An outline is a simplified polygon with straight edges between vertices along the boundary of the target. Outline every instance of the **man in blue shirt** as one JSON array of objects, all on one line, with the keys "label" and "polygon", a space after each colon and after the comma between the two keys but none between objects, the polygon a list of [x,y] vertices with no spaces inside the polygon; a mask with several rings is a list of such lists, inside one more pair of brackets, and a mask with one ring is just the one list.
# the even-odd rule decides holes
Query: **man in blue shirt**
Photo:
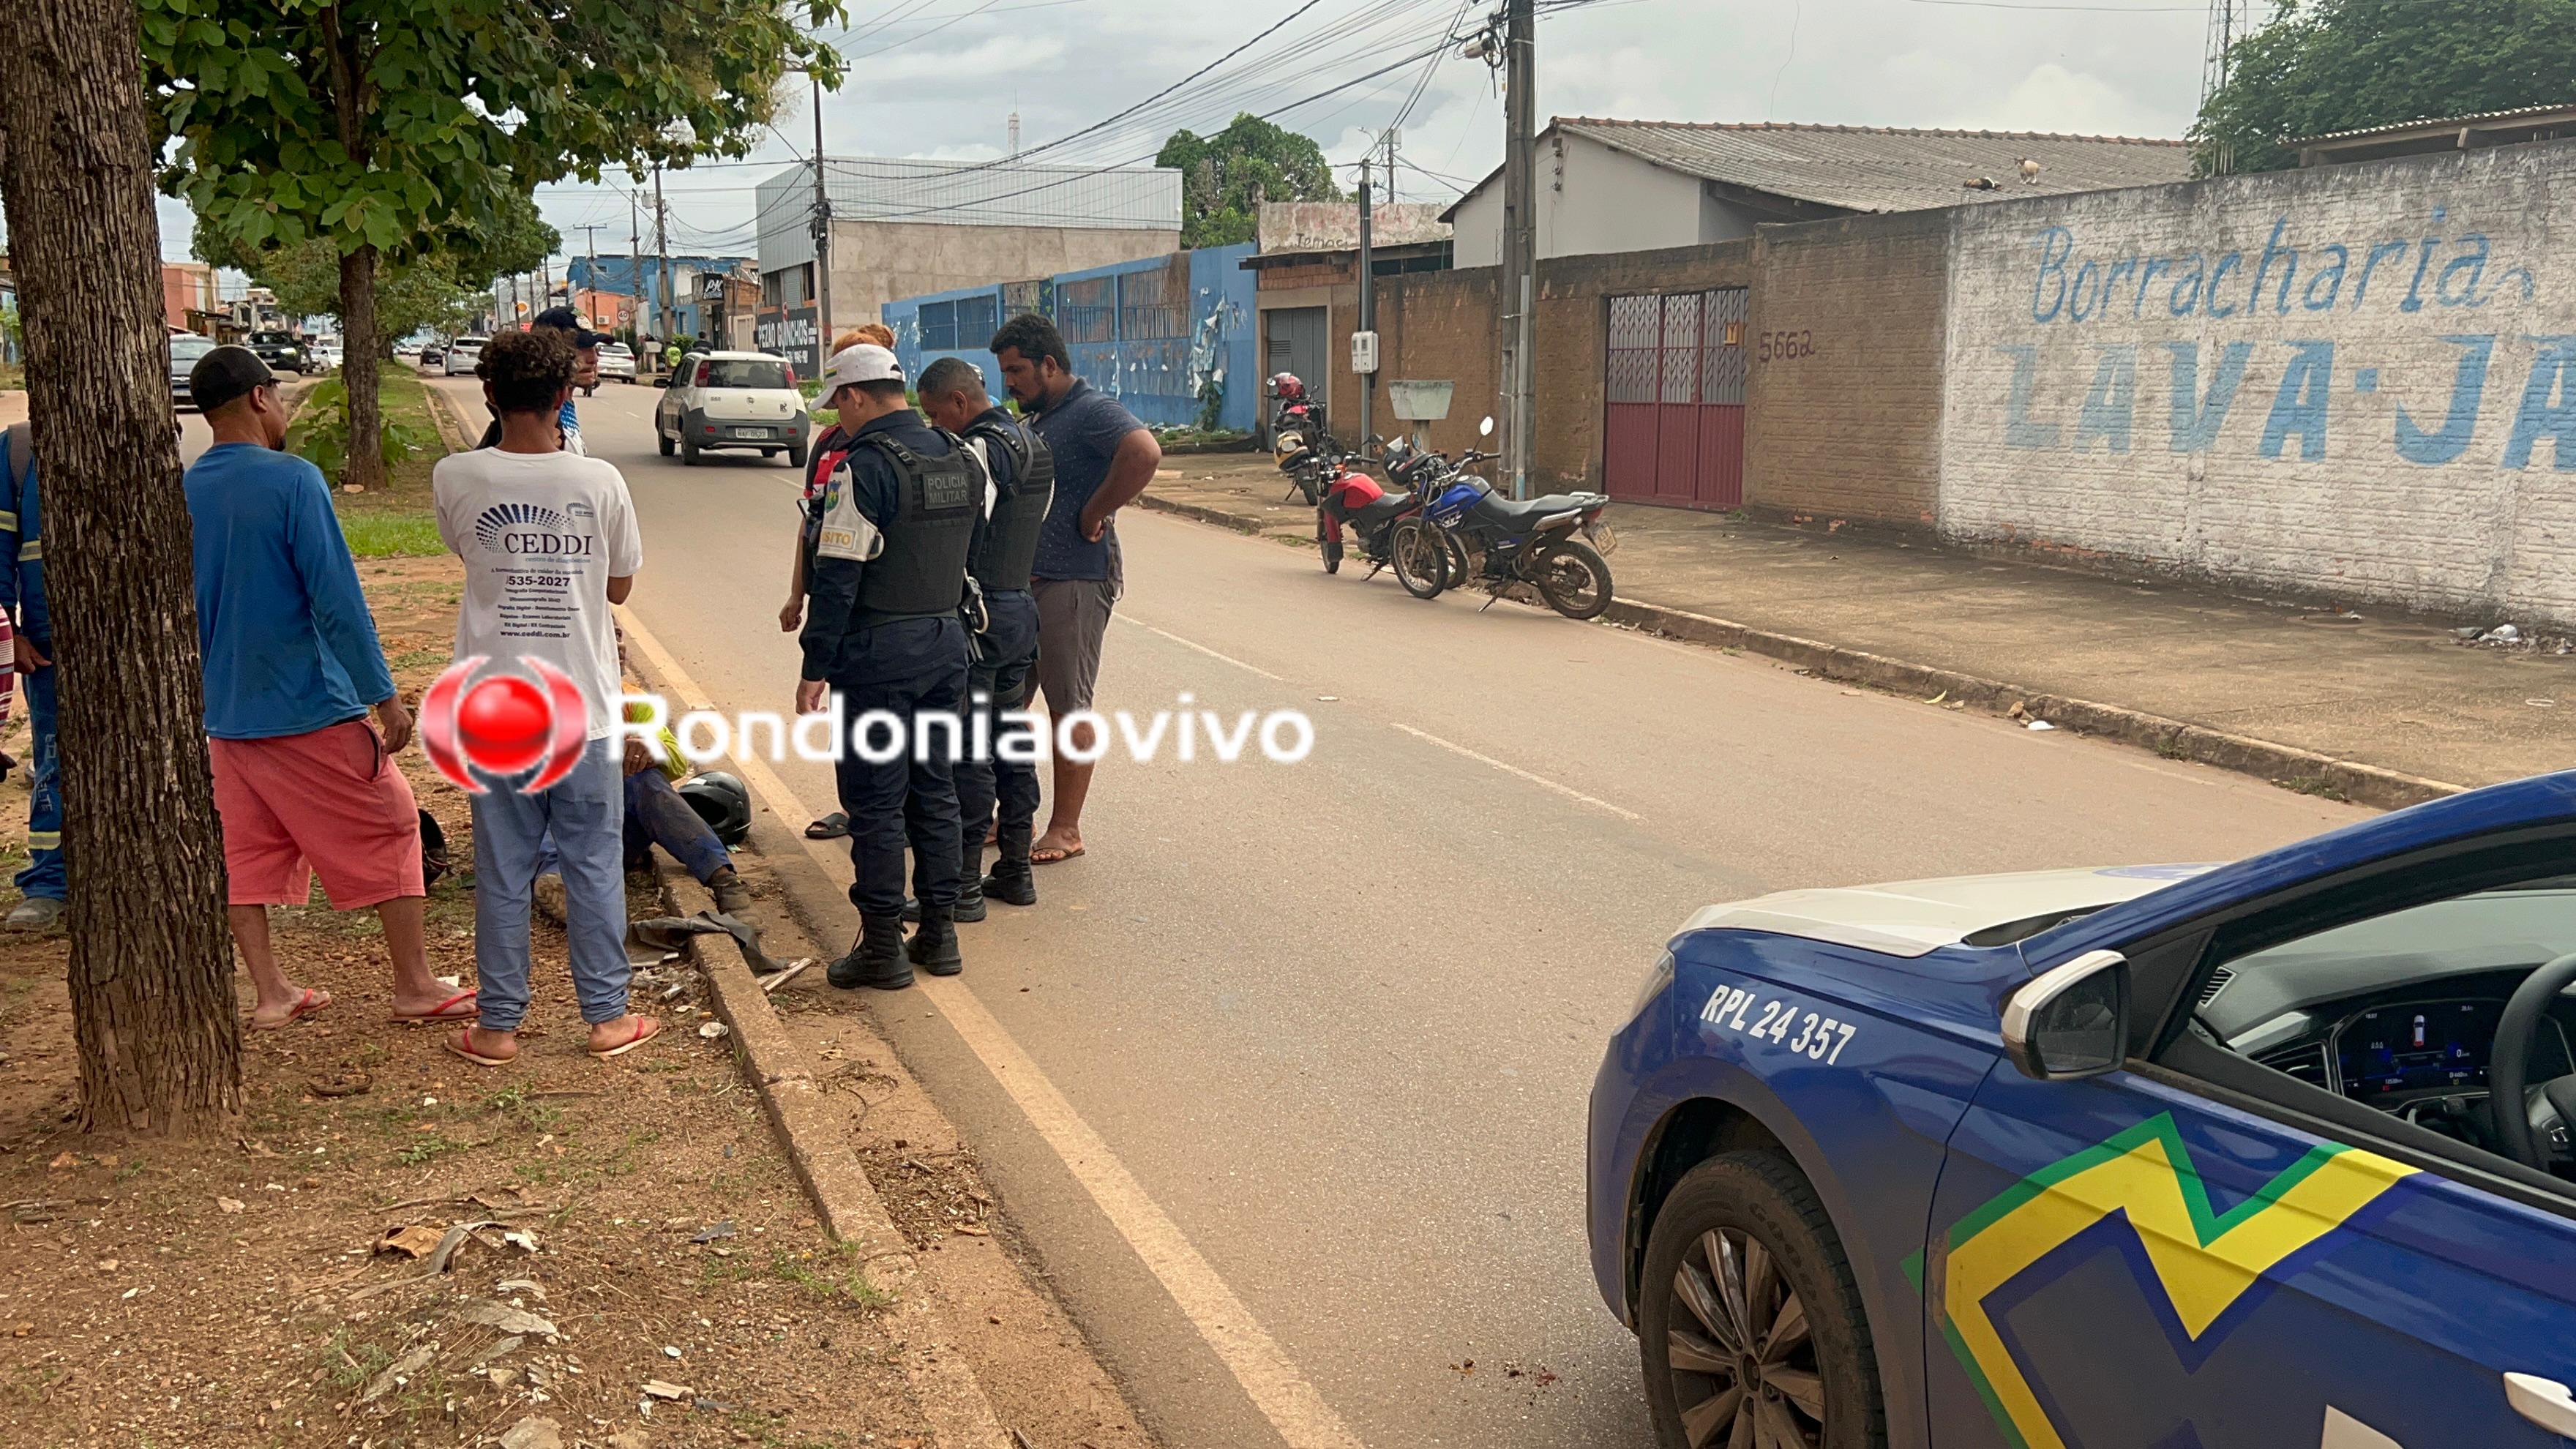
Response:
[{"label": "man in blue shirt", "polygon": [[254,1027],[280,1027],[331,1004],[327,993],[294,984],[279,967],[271,946],[266,908],[307,900],[309,861],[337,909],[377,908],[394,965],[393,1015],[402,1020],[439,1021],[472,1017],[475,993],[450,990],[429,974],[423,934],[424,888],[417,803],[394,758],[411,737],[412,722],[391,681],[353,562],[319,469],[282,451],[287,419],[268,368],[245,347],[209,351],[192,370],[190,387],[215,442],[186,472],[184,486],[193,526],[195,582],[213,782],[226,853],[229,925],[257,989]]},{"label": "man in blue shirt", "polygon": [[24,899],[5,919],[8,930],[44,931],[60,923],[67,900],[67,873],[62,847],[62,811],[56,739],[56,672],[44,584],[38,474],[29,425],[21,423],[0,434],[0,483],[7,485],[0,499],[0,610],[18,614],[12,650],[16,672],[25,678],[31,732],[29,866],[13,878]]},{"label": "man in blue shirt", "polygon": [[[1162,452],[1152,433],[1118,402],[1073,376],[1062,335],[1050,320],[1033,312],[1010,319],[990,342],[1008,389],[1054,458],[1053,499],[1040,530],[1031,583],[1041,623],[1036,679],[1054,721],[1091,708],[1106,627],[1123,587],[1122,561],[1114,527],[1114,513],[1144,492],[1159,466]],[[1029,855],[1034,864],[1058,863],[1085,853],[1079,822],[1094,766],[1057,751],[1053,759],[1050,820]],[[1076,749],[1087,755],[1098,743],[1087,723],[1074,731]]]}]

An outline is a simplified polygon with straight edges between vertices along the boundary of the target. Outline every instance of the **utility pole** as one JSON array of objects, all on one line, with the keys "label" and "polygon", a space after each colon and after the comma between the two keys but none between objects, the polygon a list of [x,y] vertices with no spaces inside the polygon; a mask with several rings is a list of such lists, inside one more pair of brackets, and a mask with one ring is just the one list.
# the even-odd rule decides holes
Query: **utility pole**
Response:
[{"label": "utility pole", "polygon": [[817,306],[815,351],[817,371],[832,336],[831,272],[830,266],[831,214],[826,183],[823,114],[819,75],[809,70],[809,80],[812,84],[814,195],[813,226]]},{"label": "utility pole", "polygon": [[[629,291],[632,304],[629,313],[630,330],[635,334],[633,339],[641,352],[642,330],[641,326],[644,316],[640,258],[640,220],[638,198],[630,191],[630,252]],[[649,374],[651,364],[647,362],[645,368]]]},{"label": "utility pole", "polygon": [[1390,125],[1381,137],[1386,153],[1385,171],[1386,179],[1387,202],[1391,206],[1397,203],[1397,152],[1400,136],[1400,128]]},{"label": "utility pole", "polygon": [[[2201,96],[2204,114],[2212,96],[2226,86],[2229,73],[2229,56],[2233,43],[2237,8],[2235,0],[2211,0]],[[2233,173],[2232,146],[2221,140],[2214,144],[2213,154],[2206,158],[2210,174],[2221,175]]]},{"label": "utility pole", "polygon": [[[1371,156],[1364,155],[1361,162],[1358,192],[1358,308],[1357,331],[1371,337],[1371,351],[1375,350],[1375,328]],[[1360,415],[1358,445],[1364,453],[1373,429],[1374,372],[1360,373],[1354,372],[1360,389]]]},{"label": "utility pole", "polygon": [[1534,176],[1535,65],[1534,60],[1534,0],[1507,0],[1505,35],[1507,137],[1500,307],[1505,316],[1502,387],[1505,401],[1505,466],[1515,501],[1529,498],[1534,429],[1532,389],[1537,248]]},{"label": "utility pole", "polygon": [[[598,290],[597,259],[595,232],[605,228],[600,224],[583,224],[575,228],[585,232],[587,265],[585,278],[586,288],[595,295]],[[580,309],[586,325],[593,324],[597,321],[595,309],[585,306]]]},{"label": "utility pole", "polygon": [[654,172],[654,187],[658,268],[657,289],[658,316],[661,338],[666,344],[677,334],[672,305],[672,285],[667,236],[667,208],[663,195],[661,166],[657,161]]}]

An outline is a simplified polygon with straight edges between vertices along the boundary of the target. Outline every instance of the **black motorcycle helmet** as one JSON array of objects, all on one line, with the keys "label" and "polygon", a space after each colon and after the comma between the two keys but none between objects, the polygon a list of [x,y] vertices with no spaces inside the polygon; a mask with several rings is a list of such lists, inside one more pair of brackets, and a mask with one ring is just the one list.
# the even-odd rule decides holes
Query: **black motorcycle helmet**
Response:
[{"label": "black motorcycle helmet", "polygon": [[751,820],[751,804],[747,789],[741,780],[727,772],[713,771],[694,776],[677,786],[677,793],[691,805],[721,842],[729,848],[739,846],[747,836]]}]

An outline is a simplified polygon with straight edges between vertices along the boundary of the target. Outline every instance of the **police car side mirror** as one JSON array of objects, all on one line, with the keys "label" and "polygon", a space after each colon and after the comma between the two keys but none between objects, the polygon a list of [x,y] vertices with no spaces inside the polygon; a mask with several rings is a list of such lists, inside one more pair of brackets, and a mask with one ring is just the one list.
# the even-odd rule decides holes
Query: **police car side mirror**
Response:
[{"label": "police car side mirror", "polygon": [[2018,988],[2006,1001],[2000,1030],[2006,1053],[2023,1074],[2039,1080],[2068,1080],[2100,1075],[2116,1069],[2125,1061],[2130,1003],[2130,969],[2125,957],[2115,951],[2091,951],[2051,970]]}]

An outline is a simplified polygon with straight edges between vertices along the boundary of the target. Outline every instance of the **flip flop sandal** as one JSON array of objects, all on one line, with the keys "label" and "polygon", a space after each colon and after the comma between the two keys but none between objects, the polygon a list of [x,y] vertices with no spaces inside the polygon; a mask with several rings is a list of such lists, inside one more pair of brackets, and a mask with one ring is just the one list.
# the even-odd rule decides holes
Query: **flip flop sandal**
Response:
[{"label": "flip flop sandal", "polygon": [[589,1054],[596,1058],[604,1061],[623,1054],[647,1043],[660,1034],[661,1024],[657,1017],[638,1017],[635,1032],[625,1043],[606,1049],[592,1049]]},{"label": "flip flop sandal", "polygon": [[468,989],[451,996],[427,1013],[409,1014],[397,1012],[390,1019],[397,1024],[436,1024],[470,1019],[477,1014],[475,1003],[478,992]]},{"label": "flip flop sandal", "polygon": [[314,988],[303,988],[302,994],[286,1016],[274,1022],[264,1023],[257,1021],[255,1015],[251,1025],[254,1030],[279,1030],[297,1021],[316,1014],[332,1002]]},{"label": "flip flop sandal", "polygon": [[[1052,847],[1043,847],[1032,851],[1030,859],[1033,865],[1059,864],[1086,854],[1085,847],[1077,846],[1069,850]],[[1042,854],[1050,850],[1053,854]]]},{"label": "flip flop sandal", "polygon": [[845,838],[850,834],[848,818],[845,813],[835,811],[819,818],[807,826],[804,833],[808,839],[823,840]]},{"label": "flip flop sandal", "polygon": [[480,1066],[491,1068],[498,1068],[512,1065],[515,1059],[488,1056],[474,1049],[469,1028],[460,1030],[452,1036],[441,1036],[442,1044],[447,1051]]}]

